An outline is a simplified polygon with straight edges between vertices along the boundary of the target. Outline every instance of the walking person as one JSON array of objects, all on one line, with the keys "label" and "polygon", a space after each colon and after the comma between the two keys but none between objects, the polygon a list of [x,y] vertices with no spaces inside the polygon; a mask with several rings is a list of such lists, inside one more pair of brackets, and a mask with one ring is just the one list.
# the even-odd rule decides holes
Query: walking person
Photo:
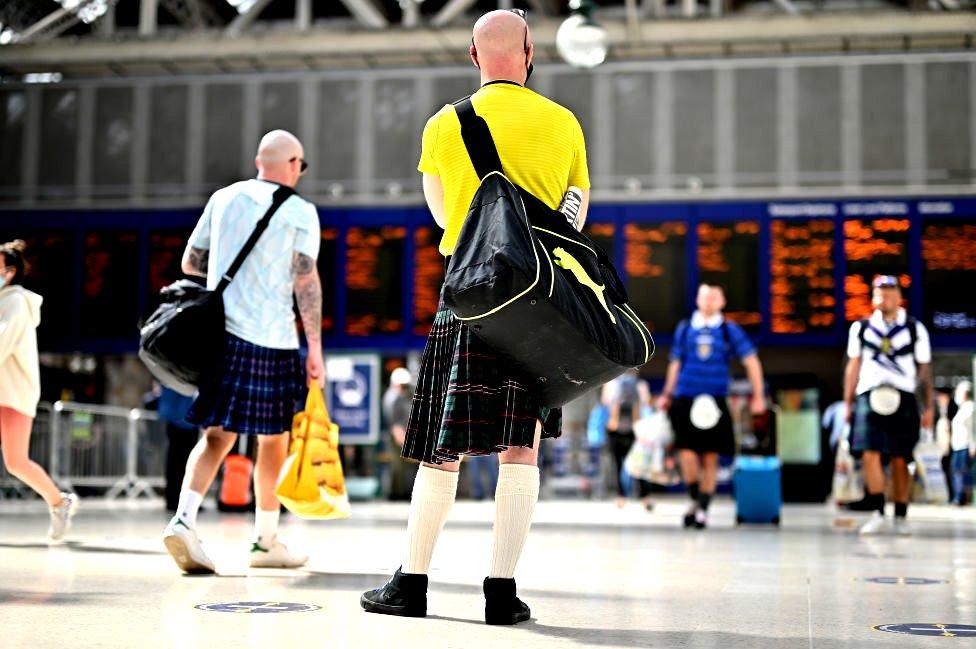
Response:
[{"label": "walking person", "polygon": [[[424,351],[403,451],[404,456],[422,462],[413,488],[403,563],[386,586],[362,594],[361,605],[367,612],[416,617],[426,616],[428,573],[435,545],[456,496],[460,455],[498,454],[500,466],[495,496],[494,542],[488,575],[483,584],[486,623],[511,625],[530,619],[530,608],[517,597],[514,573],[526,539],[539,491],[538,455],[540,440],[561,435],[561,411],[542,407],[529,379],[508,359],[492,350],[441,303]],[[477,114],[487,122],[507,177],[555,209],[570,186],[584,189],[578,228],[582,226],[590,193],[584,141],[579,123],[569,110],[524,87],[532,69],[533,45],[523,11],[497,10],[482,16],[475,25],[469,55],[481,74],[481,88],[470,97]],[[439,249],[444,256],[452,255],[467,211],[480,183],[464,144],[455,107],[448,104],[430,119],[424,129],[420,162],[425,198],[435,220],[444,230]]]},{"label": "walking person", "polygon": [[730,366],[734,357],[739,358],[746,371],[752,392],[750,408],[753,415],[760,415],[766,412],[766,403],[762,367],[755,347],[741,327],[724,319],[725,296],[722,287],[701,284],[696,301],[697,309],[690,319],[679,323],[675,333],[663,392],[659,399],[659,409],[668,410],[675,436],[674,447],[679,450],[679,460],[682,477],[688,488],[691,504],[683,519],[684,528],[707,528],[707,513],[715,491],[720,455],[733,456],[736,451],[732,420],[727,402],[730,379]]},{"label": "walking person", "polygon": [[[605,384],[604,401],[609,409],[609,415],[606,427],[608,443],[614,463],[614,473],[617,483],[617,496],[614,502],[618,508],[623,508],[630,494],[627,489],[629,485],[621,476],[625,460],[635,441],[635,423],[642,418],[642,409],[650,406],[650,391],[645,382],[641,380],[635,368]],[[636,478],[632,479],[637,482],[638,494],[644,507],[650,511],[652,507],[650,501],[651,486],[647,481]]]},{"label": "walking person", "polygon": [[[890,461],[893,498],[895,502],[894,533],[908,537],[912,532],[906,520],[912,483],[908,468],[920,436],[920,426],[931,430],[934,418],[934,395],[931,365],[931,349],[928,331],[924,325],[908,315],[902,305],[902,293],[898,278],[891,276],[877,276],[872,282],[872,303],[875,309],[869,318],[853,323],[850,328],[847,353],[848,361],[844,379],[844,398],[851,423],[852,453],[863,457],[866,503],[873,513],[860,529],[860,535],[878,535],[889,528],[885,518],[885,481],[884,462]],[[916,392],[921,389],[924,411],[921,417]]]},{"label": "walking person", "polygon": [[408,500],[416,472],[415,464],[408,462],[401,457],[413,395],[412,378],[410,371],[403,367],[397,367],[391,373],[389,386],[382,400],[383,416],[390,435],[389,439],[391,454],[389,465],[390,479],[388,493],[389,500]]},{"label": "walking person", "polygon": [[26,270],[24,256],[26,245],[22,240],[0,244],[0,446],[7,471],[26,484],[43,498],[49,507],[50,517],[49,538],[54,541],[61,540],[70,528],[72,519],[78,509],[78,499],[75,494],[61,491],[42,467],[29,458],[29,445],[40,392],[39,360],[36,330],[39,325],[42,297],[24,288],[22,283]]},{"label": "walking person", "polygon": [[973,459],[976,454],[976,428],[974,428],[974,408],[972,383],[966,379],[957,385],[954,392],[954,401],[958,408],[951,422],[951,471],[953,491],[953,504],[964,506],[972,502],[973,488]]},{"label": "walking person", "polygon": [[303,147],[293,134],[280,130],[267,133],[260,142],[255,162],[259,176],[218,190],[209,201],[189,241],[183,259],[183,272],[207,278],[207,287],[214,290],[272,203],[274,195],[284,189],[288,196],[272,216],[268,226],[224,293],[227,338],[218,380],[200,386],[199,394],[187,415],[187,422],[207,429],[189,457],[177,511],[164,532],[165,545],[181,570],[194,573],[215,573],[215,566],[197,538],[197,512],[224,458],[236,442],[238,434],[257,436],[258,448],[254,479],[256,498],[255,534],[249,557],[251,567],[295,568],[305,564],[308,558],[292,552],[277,539],[280,505],[274,489],[286,456],[293,415],[300,410],[305,390],[293,305],[296,300],[309,346],[304,375],[308,383],[325,380],[321,339],[322,292],[316,264],[320,243],[320,225],[315,207],[292,191],[306,168]]}]

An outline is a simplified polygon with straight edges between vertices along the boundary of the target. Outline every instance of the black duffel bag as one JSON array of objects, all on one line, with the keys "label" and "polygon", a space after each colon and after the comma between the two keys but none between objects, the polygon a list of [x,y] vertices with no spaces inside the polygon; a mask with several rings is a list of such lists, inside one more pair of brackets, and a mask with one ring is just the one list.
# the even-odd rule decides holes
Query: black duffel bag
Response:
[{"label": "black duffel bag", "polygon": [[289,187],[281,186],[273,193],[272,203],[215,289],[211,291],[191,280],[183,279],[163,288],[160,292],[160,305],[140,326],[139,356],[156,379],[165,386],[187,396],[193,395],[200,385],[216,380],[222,362],[226,341],[223,293],[267,227],[274,213],[295,191]]},{"label": "black duffel bag", "polygon": [[654,352],[653,338],[644,324],[627,304],[627,292],[604,250],[569,224],[562,213],[551,208],[505,176],[487,124],[475,112],[469,98],[454,104],[462,126],[462,137],[482,185],[474,196],[447,269],[443,293],[445,303],[455,316],[492,347],[512,358],[534,380],[533,391],[546,406],[558,407],[630,369],[648,363]]}]

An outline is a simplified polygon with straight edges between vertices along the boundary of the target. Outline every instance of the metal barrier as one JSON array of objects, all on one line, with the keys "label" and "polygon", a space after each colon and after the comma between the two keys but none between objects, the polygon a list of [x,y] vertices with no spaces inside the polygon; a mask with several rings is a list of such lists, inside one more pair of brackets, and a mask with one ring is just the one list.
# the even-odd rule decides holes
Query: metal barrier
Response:
[{"label": "metal barrier", "polygon": [[[155,412],[137,409],[62,401],[40,404],[34,423],[30,445],[30,458],[46,468],[54,481],[66,489],[104,492],[105,499],[155,497],[153,489],[164,485],[166,441],[165,428]],[[27,497],[32,492],[0,466],[0,497]]]}]

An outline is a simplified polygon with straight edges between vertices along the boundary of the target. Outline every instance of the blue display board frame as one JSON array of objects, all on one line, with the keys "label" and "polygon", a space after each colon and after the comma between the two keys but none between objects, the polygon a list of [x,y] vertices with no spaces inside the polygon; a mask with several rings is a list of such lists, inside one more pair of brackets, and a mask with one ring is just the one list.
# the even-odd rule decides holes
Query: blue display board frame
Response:
[{"label": "blue display board frame", "polygon": [[[687,238],[685,313],[690,313],[698,284],[697,251],[698,244],[697,227],[701,222],[759,221],[759,268],[760,310],[764,319],[754,338],[760,346],[814,346],[835,347],[846,343],[847,327],[844,316],[843,282],[846,271],[843,222],[853,219],[894,218],[909,219],[909,274],[918,280],[923,276],[922,231],[926,220],[955,220],[976,222],[976,197],[874,198],[835,200],[721,201],[597,204],[590,207],[589,222],[613,224],[619,234],[627,223],[687,222]],[[776,334],[770,329],[770,221],[783,218],[831,218],[836,221],[834,255],[836,324],[828,333]],[[422,348],[425,337],[414,334],[413,309],[409,299],[403,300],[402,333],[351,337],[344,333],[348,296],[345,286],[346,232],[349,227],[406,226],[407,230],[401,273],[396,279],[406,297],[413,294],[415,240],[413,234],[417,227],[435,225],[426,207],[319,207],[321,225],[340,230],[330,276],[323,276],[322,280],[336,282],[336,331],[324,338],[325,347],[346,350],[376,350],[389,353],[401,353]],[[158,229],[193,228],[200,210],[119,210],[0,210],[0,233],[13,234],[28,230],[60,229],[75,232],[79,260],[86,231],[112,229],[136,230],[139,236],[139,286],[145,286],[149,263],[149,236]],[[124,353],[136,350],[135,322],[132,337],[121,339],[82,338],[76,334],[44,348],[47,352]],[[976,333],[932,332],[933,346],[945,349],[976,348]],[[908,295],[911,314],[921,318],[925,298],[921,281],[913,281]],[[65,279],[73,283],[74,299],[73,311],[76,322],[80,311],[81,268],[75,277]],[[150,307],[155,297],[141,293],[136,297],[140,314]],[[615,259],[624,259],[624,237],[615,236]],[[669,344],[672,331],[657,331],[654,336],[660,344]]]}]

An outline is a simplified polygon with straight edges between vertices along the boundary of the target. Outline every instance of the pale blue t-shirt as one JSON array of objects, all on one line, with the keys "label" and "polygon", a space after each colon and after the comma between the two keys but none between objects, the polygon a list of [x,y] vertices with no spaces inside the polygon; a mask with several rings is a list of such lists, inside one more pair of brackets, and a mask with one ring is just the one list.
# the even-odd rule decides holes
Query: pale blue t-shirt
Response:
[{"label": "pale blue t-shirt", "polygon": [[[293,309],[294,274],[292,270],[293,254],[298,252],[317,260],[321,239],[319,219],[314,205],[294,194],[286,200],[272,217],[267,228],[224,293],[227,332],[258,346],[275,349],[297,349],[299,345]],[[272,202],[272,196],[279,184],[251,178],[223,188],[212,195],[189,241],[189,246],[210,251],[207,286],[211,291],[215,288]]]}]

